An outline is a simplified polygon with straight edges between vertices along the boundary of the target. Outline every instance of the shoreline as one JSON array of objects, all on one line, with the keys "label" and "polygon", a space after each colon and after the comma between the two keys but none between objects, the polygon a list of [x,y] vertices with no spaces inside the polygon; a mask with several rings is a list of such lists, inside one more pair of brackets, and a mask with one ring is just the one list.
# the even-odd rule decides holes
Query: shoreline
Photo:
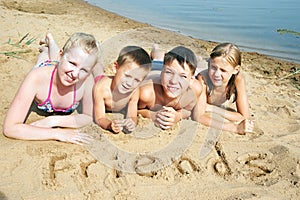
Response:
[{"label": "shoreline", "polygon": [[[273,78],[276,76],[280,78],[283,78],[291,75],[292,73],[297,72],[297,69],[300,69],[300,64],[295,61],[282,58],[259,53],[255,51],[250,52],[245,50],[241,50],[242,52],[242,66],[248,65],[250,70],[259,72],[263,76],[267,75]],[[107,12],[120,17],[120,18],[127,19],[131,21],[144,27],[151,27],[155,29],[169,32],[180,35],[185,38],[191,38],[196,41],[200,43],[201,45],[205,46],[205,50],[209,52],[218,42],[210,40],[205,40],[187,35],[182,34],[179,32],[172,30],[165,29],[153,26],[153,25],[141,22],[131,19],[129,19],[116,13],[111,12],[87,2],[84,3],[100,9]],[[291,80],[293,85],[300,90],[300,73],[297,73]],[[256,56],[261,57],[258,59],[263,59],[267,61],[261,66],[252,66],[252,61]],[[208,58],[208,55],[204,55],[203,51],[198,52],[196,51],[194,52],[204,58]],[[272,62],[278,63],[276,67],[272,69],[268,68],[268,66],[272,66]],[[243,48],[245,47],[240,47]]]},{"label": "shoreline", "polygon": [[[101,2],[95,1],[89,1],[87,2],[93,5],[97,5],[101,8],[118,15],[130,18],[139,22],[149,24],[155,27],[165,29],[176,32],[188,37],[193,37],[200,40],[218,42],[222,41],[227,42],[227,41],[232,42],[239,46],[243,51],[256,52],[270,57],[300,64],[299,53],[300,50],[293,47],[293,43],[285,37],[285,41],[281,41],[284,31],[280,32],[272,29],[268,25],[268,30],[264,30],[271,36],[266,36],[262,34],[263,38],[259,37],[254,38],[254,36],[250,37],[253,33],[245,27],[243,28],[243,32],[247,31],[248,35],[244,36],[240,31],[236,31],[236,26],[244,26],[243,22],[238,20],[238,24],[227,24],[232,27],[232,31],[225,29],[225,30],[215,27],[212,30],[213,23],[206,27],[202,24],[209,24],[211,16],[207,19],[208,21],[202,21],[196,22],[192,20],[195,16],[191,13],[191,21],[188,26],[184,26],[184,20],[179,16],[178,21],[174,21],[168,16],[160,22],[160,18],[164,15],[160,15],[157,10],[153,10],[152,4],[145,8],[138,2],[135,4],[128,4],[116,1],[121,5],[115,5],[106,1]],[[152,2],[157,6],[167,7],[166,3]],[[183,12],[188,12],[184,5],[178,10],[180,16],[180,10]],[[217,31],[225,36],[219,37],[214,34]],[[178,4],[174,2],[173,9],[177,9]],[[136,15],[133,8],[143,10],[141,11],[137,10]],[[237,35],[234,37],[230,36],[231,33]],[[241,9],[248,11],[242,5]],[[226,15],[228,14],[224,9],[223,14]],[[262,31],[258,27],[256,32]],[[191,4],[199,5],[193,1]],[[213,14],[206,10],[207,14]],[[269,44],[264,45],[264,41]],[[229,7],[233,3],[229,3]],[[215,20],[216,17],[211,17]],[[243,16],[240,17],[244,20]],[[170,13],[174,13],[171,10]],[[154,17],[150,16],[154,14]],[[270,23],[276,23],[271,21]],[[220,2],[222,5],[223,1]]]},{"label": "shoreline", "polygon": [[[185,151],[168,165],[149,173],[141,173],[141,169],[150,162],[159,163],[155,158],[133,160],[140,171],[133,173],[120,170],[95,156],[89,147],[53,141],[26,141],[10,139],[0,133],[0,181],[0,199],[119,199],[141,199],[146,200],[163,199],[295,199],[300,196],[300,123],[299,119],[300,107],[300,92],[293,84],[299,85],[300,74],[291,75],[294,69],[300,69],[300,64],[275,59],[256,53],[242,52],[242,71],[246,78],[251,114],[255,120],[255,132],[242,136],[224,131],[218,136],[217,144],[210,146],[209,153],[203,158],[199,156],[200,149],[211,136],[211,128],[198,124],[196,134],[181,144],[187,145]],[[2,123],[12,100],[21,82],[34,65],[38,54],[39,40],[50,30],[60,47],[72,33],[81,31],[93,34],[102,44],[103,61],[107,73],[112,73],[110,65],[116,58],[120,48],[128,44],[137,44],[149,51],[153,43],[158,43],[165,51],[181,44],[190,48],[205,59],[216,43],[197,39],[130,20],[109,12],[80,0],[53,1],[43,0],[14,1],[2,0],[0,4],[0,25],[2,29],[0,34],[0,81],[2,88],[0,92],[1,100],[0,119]],[[141,139],[130,134],[110,134],[102,130],[94,123],[80,131],[108,139],[115,146],[127,152],[156,152],[167,147],[173,141],[189,131],[195,125],[183,120],[174,130],[154,132],[151,138]],[[141,119],[138,130],[145,132],[157,130],[148,125],[147,120]],[[110,150],[112,156],[104,154],[104,158],[114,161],[122,155]],[[41,119],[38,115],[31,114],[26,123]],[[18,47],[13,45],[28,33],[28,37]],[[29,46],[24,43],[31,38],[37,38]],[[109,149],[100,145],[98,150],[102,153]],[[3,54],[9,52],[23,50],[20,54]]]}]

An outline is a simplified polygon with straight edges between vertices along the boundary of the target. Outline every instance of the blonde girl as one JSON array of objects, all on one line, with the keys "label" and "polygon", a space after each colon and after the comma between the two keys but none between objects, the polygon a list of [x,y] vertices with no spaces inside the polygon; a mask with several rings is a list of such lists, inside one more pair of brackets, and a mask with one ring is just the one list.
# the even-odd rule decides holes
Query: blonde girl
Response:
[{"label": "blonde girl", "polygon": [[[240,73],[241,67],[241,53],[238,47],[231,43],[221,43],[212,50],[208,64],[208,69],[201,72],[197,75],[197,79],[202,83],[202,91],[198,103],[199,103],[198,108],[195,112],[199,112],[196,115],[196,120],[205,125],[220,129],[243,134],[246,132],[252,132],[254,124],[250,117],[249,105],[246,90],[246,84],[244,76]],[[207,115],[206,112],[214,113],[222,117],[225,121],[212,118],[211,115]],[[236,110],[230,110],[226,109],[226,103],[235,103]]]},{"label": "blonde girl", "polygon": [[[93,79],[91,73],[97,61],[99,52],[99,44],[92,34],[81,33],[74,33],[67,41],[63,48],[57,56],[57,60],[45,60],[30,71],[19,88],[9,108],[3,125],[4,135],[11,138],[27,140],[56,140],[78,144],[81,144],[89,141],[88,135],[81,133],[76,129],[92,122],[92,95]],[[48,116],[30,124],[25,123],[28,113],[35,110],[38,114]],[[82,106],[82,114],[72,114],[81,102]],[[42,52],[38,59],[39,62],[44,58],[50,59],[51,55],[45,57],[45,52]],[[46,39],[52,39],[51,35],[47,35]],[[54,48],[53,52],[58,52]]]}]

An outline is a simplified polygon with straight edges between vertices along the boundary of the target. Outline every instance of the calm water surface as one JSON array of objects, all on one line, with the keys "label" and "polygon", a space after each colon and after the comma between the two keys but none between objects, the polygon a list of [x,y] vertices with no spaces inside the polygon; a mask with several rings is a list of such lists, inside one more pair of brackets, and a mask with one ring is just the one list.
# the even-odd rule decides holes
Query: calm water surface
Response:
[{"label": "calm water surface", "polygon": [[[89,0],[86,2],[100,7],[104,9],[135,20],[153,25],[158,27],[175,31],[200,39],[221,42],[232,42],[238,45],[242,49],[248,51],[254,51],[268,55],[293,61],[300,63],[300,1],[298,0],[216,0],[212,1],[206,0],[130,0]],[[277,29],[285,29],[291,31],[284,34],[278,34]]]}]

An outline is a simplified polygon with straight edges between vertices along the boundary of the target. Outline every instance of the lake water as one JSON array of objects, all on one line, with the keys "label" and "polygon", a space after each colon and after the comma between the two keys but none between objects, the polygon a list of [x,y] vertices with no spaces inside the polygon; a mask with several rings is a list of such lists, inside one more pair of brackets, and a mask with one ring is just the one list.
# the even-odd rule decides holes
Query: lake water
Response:
[{"label": "lake water", "polygon": [[[182,34],[205,40],[220,42],[232,42],[238,45],[242,50],[249,51],[253,51],[272,56],[300,63],[300,0],[294,0],[215,0],[213,1],[205,0],[106,0],[88,0],[87,2],[107,10],[137,21],[150,24],[154,26],[182,33]],[[280,35],[279,29],[283,30]]]}]

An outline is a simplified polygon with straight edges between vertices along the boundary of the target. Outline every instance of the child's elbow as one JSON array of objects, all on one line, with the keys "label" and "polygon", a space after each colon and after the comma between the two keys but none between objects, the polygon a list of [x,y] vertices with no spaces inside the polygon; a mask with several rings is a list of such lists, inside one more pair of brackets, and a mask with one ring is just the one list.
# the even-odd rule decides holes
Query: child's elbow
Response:
[{"label": "child's elbow", "polygon": [[4,136],[9,138],[13,138],[13,134],[14,136],[13,132],[14,132],[11,126],[5,125],[4,123],[3,128],[3,134]]}]

